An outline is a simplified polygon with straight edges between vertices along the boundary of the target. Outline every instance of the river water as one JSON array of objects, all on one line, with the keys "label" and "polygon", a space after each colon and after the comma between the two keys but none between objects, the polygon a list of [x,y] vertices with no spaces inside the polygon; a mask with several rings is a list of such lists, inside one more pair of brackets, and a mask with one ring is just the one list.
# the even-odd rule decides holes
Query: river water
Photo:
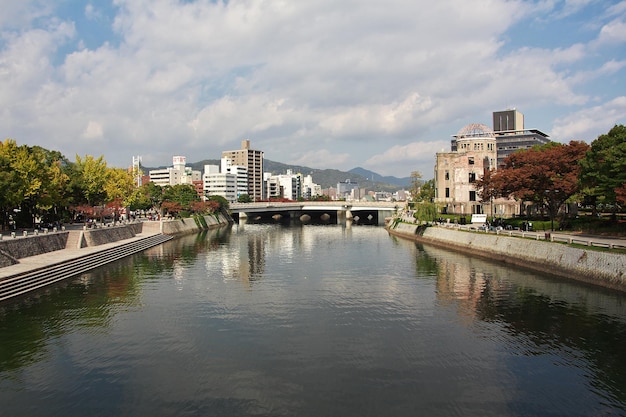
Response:
[{"label": "river water", "polygon": [[34,297],[0,306],[0,416],[487,416],[626,416],[626,306],[624,294],[578,284],[390,237],[383,228],[367,226],[296,226],[249,224],[181,238],[88,273]]}]

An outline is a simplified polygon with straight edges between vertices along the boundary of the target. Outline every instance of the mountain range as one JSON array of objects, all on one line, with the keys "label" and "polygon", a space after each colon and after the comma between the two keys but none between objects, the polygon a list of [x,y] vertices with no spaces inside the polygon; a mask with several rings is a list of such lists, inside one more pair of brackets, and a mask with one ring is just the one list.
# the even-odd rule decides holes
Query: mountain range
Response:
[{"label": "mountain range", "polygon": [[[336,187],[338,182],[344,182],[347,180],[358,183],[360,187],[367,189],[379,191],[387,191],[391,192],[410,187],[411,181],[410,177],[399,178],[392,176],[384,176],[369,170],[359,167],[354,168],[349,171],[343,171],[332,169],[319,169],[296,165],[291,165],[264,159],[264,171],[273,173],[274,175],[286,174],[289,169],[294,173],[300,173],[304,175],[311,175],[314,182],[324,188]],[[216,159],[212,159],[186,164],[194,170],[204,171],[204,165],[220,165],[220,160]],[[158,169],[166,167],[151,168],[145,167],[141,167],[146,173],[152,169]]]}]

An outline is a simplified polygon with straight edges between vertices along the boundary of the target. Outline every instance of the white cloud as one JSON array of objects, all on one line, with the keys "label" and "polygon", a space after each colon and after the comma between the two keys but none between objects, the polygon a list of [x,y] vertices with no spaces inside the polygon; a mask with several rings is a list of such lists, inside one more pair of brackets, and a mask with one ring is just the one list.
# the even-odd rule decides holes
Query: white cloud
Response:
[{"label": "white cloud", "polygon": [[0,14],[0,30],[29,27],[33,20],[49,15],[54,7],[48,0],[22,0],[18,1],[12,0],[0,0],[0,10],[3,10]]},{"label": "white cloud", "polygon": [[610,22],[603,26],[599,34],[597,42],[602,45],[607,44],[623,44],[626,40],[626,22],[624,22],[623,17],[621,19],[617,19]]},{"label": "white cloud", "polygon": [[446,140],[435,140],[423,142],[412,142],[405,145],[394,145],[387,149],[383,152],[372,157],[365,161],[365,165],[378,172],[384,175],[391,175],[398,166],[402,167],[402,172],[407,173],[403,176],[409,176],[410,172],[415,171],[420,171],[425,178],[430,178],[434,165],[436,152],[449,151],[450,147],[450,139]]},{"label": "white cloud", "polygon": [[571,140],[583,140],[590,143],[600,135],[605,134],[616,124],[626,124],[626,96],[619,96],[610,101],[598,106],[585,109],[556,120],[551,132],[553,141],[568,142]]},{"label": "white cloud", "polygon": [[[100,3],[85,1],[79,18],[105,23],[112,19],[117,40],[97,42],[76,32],[76,23],[53,15],[48,1],[0,2],[10,16],[27,15],[15,25],[0,15],[0,132],[27,143],[47,146],[68,154],[104,154],[110,165],[126,166],[132,155],[143,155],[145,164],[170,164],[172,154],[187,154],[189,161],[218,158],[222,150],[235,148],[247,137],[272,160],[347,170],[365,164],[398,176],[409,175],[412,163],[434,164],[423,155],[433,154],[432,144],[449,144],[449,136],[469,122],[488,122],[492,112],[513,101],[521,111],[539,106],[580,110],[591,101],[582,86],[621,76],[626,58],[621,54],[589,65],[593,41],[561,42],[559,46],[529,46],[509,50],[506,42],[507,30],[545,12],[564,10],[563,16],[585,9],[587,0],[564,2],[508,0],[413,2],[405,0],[287,1],[235,0],[227,2],[155,0],[115,0],[111,10]],[[597,43],[623,42],[623,25],[617,4],[605,24],[591,32]],[[78,47],[56,57],[55,53],[69,48],[72,40]],[[593,53],[605,59],[602,47]],[[555,126],[566,125],[563,115]],[[611,97],[596,97],[610,104]],[[89,50],[85,45],[102,45]]]},{"label": "white cloud", "polygon": [[90,120],[82,134],[82,136],[86,139],[101,139],[103,136],[103,128],[101,124],[97,122],[91,121]]}]

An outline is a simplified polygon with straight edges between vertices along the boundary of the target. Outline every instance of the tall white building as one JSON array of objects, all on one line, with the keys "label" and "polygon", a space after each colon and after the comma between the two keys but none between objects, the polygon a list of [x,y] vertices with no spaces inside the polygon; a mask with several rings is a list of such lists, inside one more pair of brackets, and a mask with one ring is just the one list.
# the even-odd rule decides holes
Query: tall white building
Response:
[{"label": "tall white building", "polygon": [[246,166],[238,165],[233,165],[231,160],[227,158],[221,158],[221,168],[220,172],[230,174],[236,175],[236,189],[237,199],[244,194],[249,194],[248,189],[248,170]]},{"label": "tall white building", "polygon": [[314,183],[311,174],[304,176],[303,180],[302,191],[302,196],[306,199],[310,199],[313,197],[322,195],[322,190],[321,185]]},{"label": "tall white building", "polygon": [[237,202],[240,196],[248,193],[248,181],[247,168],[243,166],[232,165],[232,161],[226,158],[222,158],[220,162],[220,166],[214,165],[205,165],[203,178],[202,179],[204,196],[217,195],[221,196],[231,203]]},{"label": "tall white building", "polygon": [[283,198],[291,200],[298,200],[302,195],[302,182],[301,175],[295,174],[289,169],[286,174],[273,175],[268,173],[264,173],[264,179],[266,183],[266,193],[269,198]]},{"label": "tall white building", "polygon": [[216,165],[205,165],[203,180],[203,186],[204,196],[218,195],[225,198],[228,202],[233,203],[237,201],[237,176],[234,174],[220,172],[220,167]]},{"label": "tall white building", "polygon": [[168,168],[153,170],[149,172],[150,181],[155,183],[156,185],[165,186],[169,185],[172,186],[182,184],[188,184],[193,185],[193,181],[200,181],[202,175],[200,171],[195,171],[190,167],[186,167],[186,157],[182,156],[173,156],[173,166]]}]

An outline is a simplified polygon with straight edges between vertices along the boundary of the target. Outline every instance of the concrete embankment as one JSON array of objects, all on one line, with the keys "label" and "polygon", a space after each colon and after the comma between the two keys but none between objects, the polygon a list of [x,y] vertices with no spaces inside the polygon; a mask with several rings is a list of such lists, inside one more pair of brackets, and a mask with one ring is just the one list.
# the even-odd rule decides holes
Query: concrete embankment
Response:
[{"label": "concrete embankment", "polygon": [[142,221],[107,227],[84,228],[47,233],[33,234],[25,237],[7,238],[0,239],[0,268],[20,263],[20,259],[40,255],[65,249],[71,249],[92,248],[116,242],[126,241],[140,235],[163,234],[173,236],[192,233],[197,233],[203,230],[228,224],[233,220],[222,214],[204,216],[204,220],[190,218],[164,221]]},{"label": "concrete embankment", "polygon": [[150,221],[89,229],[81,229],[14,238],[4,241],[0,240],[0,298],[0,302],[27,294],[92,269],[163,243],[177,235],[197,233],[203,230],[224,226],[232,222],[228,215],[206,216],[202,219],[182,219],[162,222]]},{"label": "concrete embankment", "polygon": [[0,268],[18,263],[21,258],[43,254],[48,252],[60,250],[65,248],[68,240],[69,234],[68,230],[49,234],[43,234],[24,237],[6,239],[0,240]]},{"label": "concrete embankment", "polygon": [[400,223],[386,227],[389,233],[396,236],[451,249],[501,262],[535,270],[600,286],[626,291],[626,255],[571,247],[565,244],[498,235],[462,231],[434,226],[428,227],[404,223]]},{"label": "concrete embankment", "polygon": [[173,220],[166,220],[160,223],[161,233],[169,235],[182,235],[186,234],[197,233],[203,230],[223,226],[233,221],[220,213],[215,215],[207,215],[203,216],[204,222],[200,221],[199,219],[189,218]]}]

